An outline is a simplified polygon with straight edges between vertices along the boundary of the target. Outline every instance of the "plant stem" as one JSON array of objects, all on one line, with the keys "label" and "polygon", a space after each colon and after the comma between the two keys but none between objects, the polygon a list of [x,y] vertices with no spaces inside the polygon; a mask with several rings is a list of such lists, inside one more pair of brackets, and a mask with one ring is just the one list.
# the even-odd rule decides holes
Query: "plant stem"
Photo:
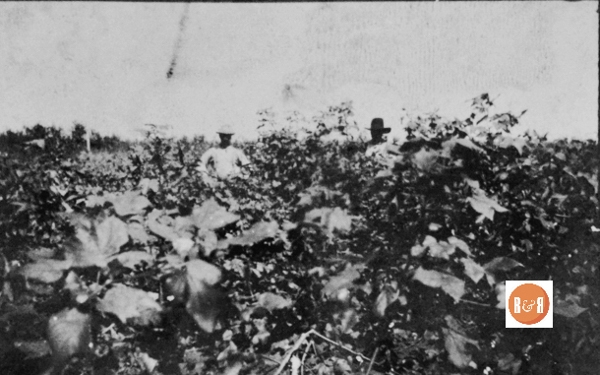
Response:
[{"label": "plant stem", "polygon": [[284,369],[290,359],[292,355],[306,340],[308,336],[312,333],[315,333],[312,329],[302,335],[292,348],[286,355],[282,361],[278,369],[275,373],[274,375],[279,375]]},{"label": "plant stem", "polygon": [[487,304],[483,304],[478,302],[470,301],[471,300],[460,299],[461,302],[463,302],[474,305],[484,307],[494,307],[492,306]]},{"label": "plant stem", "polygon": [[342,345],[314,331],[313,330],[313,334],[326,341],[333,345],[337,346],[349,352],[354,355],[358,356],[365,360],[369,361],[371,359],[359,353],[358,353],[349,348]]},{"label": "plant stem", "polygon": [[306,357],[311,346],[311,342],[307,342],[307,344],[304,353],[302,357],[301,364],[302,364],[301,371],[301,375],[304,375],[304,369],[305,365],[304,365]]},{"label": "plant stem", "polygon": [[377,347],[369,364],[369,366],[367,370],[366,375],[369,375],[371,371],[372,367],[379,350],[379,347]]}]

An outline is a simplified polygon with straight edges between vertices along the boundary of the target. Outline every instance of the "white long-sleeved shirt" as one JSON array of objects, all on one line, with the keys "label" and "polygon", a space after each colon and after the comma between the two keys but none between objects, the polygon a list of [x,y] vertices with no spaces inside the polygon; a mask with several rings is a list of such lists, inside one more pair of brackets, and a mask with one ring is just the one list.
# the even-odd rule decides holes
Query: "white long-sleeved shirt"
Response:
[{"label": "white long-sleeved shirt", "polygon": [[[230,145],[225,148],[217,147],[210,148],[202,155],[198,169],[199,171],[211,174],[215,174],[219,179],[225,179],[233,177],[241,172],[241,167],[250,164],[250,161],[242,151]],[[210,166],[213,173],[209,169]]]},{"label": "white long-sleeved shirt", "polygon": [[365,156],[384,157],[394,157],[399,155],[399,146],[395,144],[391,144],[386,141],[386,142],[379,143],[374,145],[370,145],[365,152]]},{"label": "white long-sleeved shirt", "polygon": [[374,145],[370,145],[365,152],[365,155],[369,157],[373,156],[384,157],[382,156],[387,156],[387,148],[388,146],[386,142],[385,142]]}]

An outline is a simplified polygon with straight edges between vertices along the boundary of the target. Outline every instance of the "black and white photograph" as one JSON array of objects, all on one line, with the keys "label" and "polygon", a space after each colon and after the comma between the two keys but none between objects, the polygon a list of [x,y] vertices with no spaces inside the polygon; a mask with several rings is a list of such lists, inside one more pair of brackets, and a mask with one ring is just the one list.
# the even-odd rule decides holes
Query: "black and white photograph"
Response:
[{"label": "black and white photograph", "polygon": [[596,375],[600,373],[600,221],[599,2],[587,1],[196,2],[0,1],[0,375]]}]

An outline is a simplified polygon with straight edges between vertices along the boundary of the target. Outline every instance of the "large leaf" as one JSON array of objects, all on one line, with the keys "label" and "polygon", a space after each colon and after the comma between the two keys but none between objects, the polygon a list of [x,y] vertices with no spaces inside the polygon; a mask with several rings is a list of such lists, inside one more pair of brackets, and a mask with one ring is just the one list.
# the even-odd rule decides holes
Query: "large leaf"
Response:
[{"label": "large leaf", "polygon": [[228,240],[226,239],[219,241],[217,235],[213,230],[203,229],[198,231],[197,235],[196,240],[200,246],[205,256],[208,257],[212,254],[213,251],[219,248],[222,249],[226,248],[228,245]]},{"label": "large leaf", "polygon": [[155,359],[149,356],[147,353],[143,352],[136,352],[135,354],[135,358],[139,365],[149,374],[153,374],[155,369],[158,365],[158,361]]},{"label": "large leaf", "polygon": [[168,254],[159,260],[163,260],[166,262],[165,267],[165,269],[170,270],[183,268],[185,264],[185,260],[181,258],[178,254]]},{"label": "large leaf", "polygon": [[169,225],[168,221],[170,221],[168,216],[164,216],[162,211],[154,209],[149,215],[148,213],[146,224],[149,230],[156,235],[168,240],[172,241],[180,237],[176,232],[173,226]]},{"label": "large leaf", "polygon": [[480,185],[479,181],[470,179],[471,178],[464,178],[464,180],[467,184],[469,186],[476,191],[479,191],[480,189]]},{"label": "large leaf", "polygon": [[151,232],[165,239],[172,241],[179,238],[175,231],[170,227],[162,223],[155,221],[148,220],[146,223]]},{"label": "large leaf", "polygon": [[424,254],[431,245],[437,244],[437,241],[433,236],[427,235],[423,241],[421,245],[416,245],[411,248],[411,255],[417,257],[418,257]]},{"label": "large leaf", "polygon": [[321,218],[330,212],[332,210],[329,208],[317,208],[311,210],[304,215],[304,222],[310,223],[319,224],[322,222]]},{"label": "large leaf", "polygon": [[[318,373],[325,375],[333,374],[338,375],[350,375],[353,373],[352,368],[346,359],[334,357],[324,364],[329,368],[320,368]],[[331,368],[331,364],[333,364],[333,368]]]},{"label": "large leaf", "polygon": [[489,262],[482,266],[485,270],[488,283],[492,286],[496,283],[496,274],[499,272],[504,272],[509,271],[517,267],[524,267],[522,264],[510,258],[504,257],[496,257]]},{"label": "large leaf", "polygon": [[448,353],[448,357],[453,364],[458,368],[463,369],[470,366],[472,361],[472,356],[467,349],[467,343],[478,347],[478,342],[463,335],[451,329],[442,328],[445,338],[445,347]]},{"label": "large leaf", "polygon": [[440,241],[435,243],[434,243],[429,246],[429,255],[435,258],[449,259],[450,255],[454,254],[456,248],[445,241]]},{"label": "large leaf", "polygon": [[151,205],[150,201],[145,197],[141,195],[137,192],[129,191],[114,197],[109,201],[114,204],[113,205],[117,214],[120,216],[125,216],[138,214],[142,214],[146,211],[144,210]]},{"label": "large leaf", "polygon": [[390,305],[399,299],[399,292],[397,282],[393,281],[393,282],[383,287],[379,295],[376,300],[374,307],[374,312],[380,317],[385,317],[385,312],[389,305]]},{"label": "large leaf", "polygon": [[234,357],[238,356],[239,351],[237,347],[233,341],[231,340],[227,340],[229,341],[229,345],[222,351],[217,355],[216,360],[220,362],[225,361],[229,359],[236,358]]},{"label": "large leaf", "polygon": [[431,235],[426,236],[421,245],[416,245],[411,248],[411,255],[416,256],[422,256],[428,249],[430,257],[438,258],[449,259],[452,254],[454,254],[457,247],[468,255],[472,255],[467,244],[463,241],[454,237],[448,238],[447,241],[438,241]]},{"label": "large leaf", "polygon": [[23,267],[18,272],[27,279],[33,280],[45,283],[53,283],[59,280],[63,276],[63,272],[71,266],[72,262],[68,260],[63,261],[48,259],[41,259],[36,262],[28,264]]},{"label": "large leaf", "polygon": [[142,290],[126,286],[122,284],[117,284],[106,292],[105,296],[98,303],[98,309],[104,312],[114,314],[124,323],[130,322],[141,325],[148,325],[159,321],[162,308],[151,294]]},{"label": "large leaf", "polygon": [[325,207],[311,210],[305,214],[304,221],[307,223],[311,223],[319,225],[331,237],[334,232],[346,233],[351,230],[353,216],[348,215],[346,211],[338,207],[333,208]]},{"label": "large leaf", "polygon": [[313,206],[320,203],[330,202],[337,196],[341,195],[341,193],[324,187],[319,185],[309,187],[297,195],[301,198],[297,204],[299,206]]},{"label": "large leaf", "polygon": [[507,353],[509,354],[504,355],[499,358],[497,363],[498,365],[498,369],[502,371],[507,374],[517,375],[522,364],[522,360],[516,357],[511,353]]},{"label": "large leaf", "polygon": [[[518,119],[520,116],[516,116],[511,113],[502,113],[494,114],[491,119],[493,126],[497,129],[507,132],[514,126],[518,124]],[[521,115],[525,113],[527,111],[523,111]]]},{"label": "large leaf", "polygon": [[110,197],[106,196],[90,195],[86,198],[85,202],[87,207],[91,207],[102,206],[108,201]]},{"label": "large leaf", "polygon": [[141,179],[138,185],[138,188],[141,189],[142,194],[147,194],[148,190],[151,190],[155,192],[159,192],[159,183],[157,179],[152,179],[145,178]]},{"label": "large leaf", "polygon": [[472,208],[479,213],[484,217],[489,219],[493,221],[494,217],[494,212],[507,212],[508,210],[500,205],[494,200],[486,196],[482,189],[475,189],[473,196],[466,199],[467,202],[469,202]]},{"label": "large leaf", "polygon": [[193,238],[194,234],[196,230],[192,216],[177,216],[174,221],[174,225],[173,226],[175,231],[180,237],[185,238]]},{"label": "large leaf", "polygon": [[580,180],[583,179],[589,183],[591,187],[593,187],[596,194],[598,193],[598,175],[594,173],[595,174],[591,174],[582,172],[577,172],[577,176]]},{"label": "large leaf", "polygon": [[205,332],[210,333],[214,331],[217,325],[217,321],[226,301],[226,294],[215,288],[204,284],[200,289],[199,285],[190,286],[190,293],[189,298],[186,304],[186,310],[193,318],[199,327]]},{"label": "large leaf", "polygon": [[439,241],[435,240],[432,236],[427,236],[424,241],[422,245],[429,250],[429,255],[435,258],[449,259],[450,255],[454,254],[456,247],[452,245],[445,241]]},{"label": "large leaf", "polygon": [[60,371],[70,358],[75,355],[87,352],[90,348],[91,340],[91,316],[81,312],[75,308],[62,311],[50,317],[48,324],[47,333],[48,340],[52,353],[53,361],[56,366],[55,371]]},{"label": "large leaf", "polygon": [[480,265],[469,258],[461,258],[460,260],[463,264],[465,269],[465,273],[474,283],[478,283],[485,274],[485,269]]},{"label": "large leaf", "polygon": [[144,251],[129,251],[127,252],[121,253],[111,258],[118,260],[125,268],[135,269],[135,266],[142,264],[143,262],[151,264],[154,259],[152,255]]},{"label": "large leaf", "polygon": [[258,306],[263,307],[270,311],[287,308],[292,305],[292,300],[285,298],[273,293],[267,292],[259,295],[257,301]]},{"label": "large leaf", "polygon": [[343,289],[350,289],[355,287],[354,281],[360,278],[360,270],[364,267],[361,265],[349,265],[345,270],[338,275],[330,278],[330,279],[325,285],[323,289],[323,294],[326,296],[331,296]]},{"label": "large leaf", "polygon": [[446,157],[450,157],[452,151],[457,145],[479,152],[483,152],[485,151],[473,143],[470,139],[464,138],[453,138],[449,140],[442,143],[443,152],[442,156]]},{"label": "large leaf", "polygon": [[453,276],[433,270],[426,270],[421,267],[419,267],[412,278],[426,285],[435,288],[440,288],[449,295],[458,303],[465,292],[465,282]]},{"label": "large leaf", "polygon": [[127,225],[127,230],[129,235],[134,242],[140,243],[145,245],[149,242],[150,238],[144,227],[141,223],[135,222],[129,222]]},{"label": "large leaf", "polygon": [[576,303],[572,301],[557,301],[554,306],[554,313],[568,318],[575,318],[588,309],[580,306]]},{"label": "large leaf", "polygon": [[97,243],[99,250],[105,253],[113,253],[118,252],[123,245],[127,243],[129,239],[126,224],[119,219],[111,216],[101,222],[97,227],[96,234],[97,232]]},{"label": "large leaf", "polygon": [[23,142],[27,145],[34,145],[42,149],[46,148],[45,147],[45,140],[43,139],[36,139],[27,142]]},{"label": "large leaf", "polygon": [[499,147],[505,149],[511,147],[515,147],[518,151],[520,155],[523,153],[523,148],[527,146],[527,142],[525,138],[513,137],[505,135],[498,137],[494,140],[494,144]]},{"label": "large leaf", "polygon": [[186,310],[194,319],[200,328],[206,332],[211,333],[216,328],[218,317],[226,302],[226,297],[224,293],[214,287],[222,279],[222,273],[220,269],[211,264],[199,259],[195,259],[186,263],[186,278],[189,291],[189,298],[186,304]]},{"label": "large leaf", "polygon": [[172,241],[173,247],[177,253],[181,258],[185,258],[189,255],[195,244],[196,243],[192,240],[188,238],[178,238],[173,240]]},{"label": "large leaf", "polygon": [[188,294],[187,279],[186,274],[184,270],[179,269],[174,271],[164,278],[163,282],[163,286],[161,291],[165,300],[173,302],[180,305],[187,303]]},{"label": "large leaf", "polygon": [[486,271],[491,272],[505,271],[509,271],[517,267],[524,267],[524,265],[519,262],[507,257],[496,257],[487,263],[483,266]]},{"label": "large leaf", "polygon": [[268,222],[259,222],[255,224],[241,235],[242,236],[232,238],[227,241],[229,244],[238,245],[249,246],[262,241],[269,238],[275,238],[277,235],[279,227],[276,221],[272,221]]},{"label": "large leaf", "polygon": [[328,234],[332,235],[335,230],[341,233],[345,233],[351,231],[352,220],[352,216],[348,215],[346,211],[338,207],[335,207],[327,219],[326,225]]},{"label": "large leaf", "polygon": [[46,340],[28,341],[24,341],[18,340],[13,343],[13,347],[26,354],[25,360],[36,358],[40,358],[51,354],[51,349],[48,342]]},{"label": "large leaf", "polygon": [[[90,288],[84,283],[74,271],[70,271],[65,278],[65,282],[63,288],[64,289],[69,291],[72,299],[80,303],[87,301],[91,292]],[[99,284],[91,284],[95,287]]]},{"label": "large leaf", "polygon": [[40,260],[51,259],[56,255],[56,251],[53,249],[45,248],[41,247],[28,251],[27,255],[31,260],[35,261]]},{"label": "large leaf", "polygon": [[231,364],[227,365],[227,367],[223,370],[222,375],[239,375],[240,371],[243,369],[244,365],[240,360],[236,360],[238,361],[235,361]]},{"label": "large leaf", "polygon": [[87,267],[92,266],[105,267],[110,256],[117,254],[122,246],[128,242],[129,238],[127,226],[123,221],[113,216],[98,220],[90,220],[89,227],[85,221],[76,227],[76,237],[77,241],[68,253],[68,257],[73,260],[73,265],[77,267]]},{"label": "large leaf", "polygon": [[447,239],[448,243],[449,243],[454,246],[455,246],[460,250],[466,254],[466,255],[471,256],[473,255],[470,250],[470,249],[467,243],[453,236]]},{"label": "large leaf", "polygon": [[442,154],[438,151],[428,151],[423,148],[413,155],[413,162],[416,167],[424,171],[430,171],[436,164],[438,159]]},{"label": "large leaf", "polygon": [[192,219],[196,227],[200,229],[206,229],[213,230],[221,228],[240,220],[240,216],[229,212],[223,207],[218,204],[215,200],[211,198],[203,203],[200,207],[195,207],[192,214]]},{"label": "large leaf", "polygon": [[222,271],[217,267],[212,264],[199,259],[195,259],[185,263],[185,266],[187,271],[188,279],[191,284],[201,283],[213,286],[220,282],[222,277]]}]

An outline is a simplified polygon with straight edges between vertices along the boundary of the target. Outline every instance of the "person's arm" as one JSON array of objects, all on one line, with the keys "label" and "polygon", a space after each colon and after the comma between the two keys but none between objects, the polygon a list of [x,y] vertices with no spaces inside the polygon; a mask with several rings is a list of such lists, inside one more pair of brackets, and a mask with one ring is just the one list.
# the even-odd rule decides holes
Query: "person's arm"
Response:
[{"label": "person's arm", "polygon": [[388,144],[386,147],[386,149],[387,153],[396,156],[401,155],[400,148],[400,146],[394,144],[390,145]]},{"label": "person's arm", "polygon": [[384,143],[379,143],[381,144],[372,145],[368,147],[365,153],[366,156],[369,157],[380,155],[384,151],[386,146]]},{"label": "person's arm", "polygon": [[238,159],[237,163],[238,163],[242,171],[242,173],[246,171],[252,171],[252,166],[250,161],[247,157],[242,150],[238,150]]},{"label": "person's arm", "polygon": [[368,146],[365,152],[365,154],[367,157],[371,157],[375,152],[376,151],[374,147],[372,146]]},{"label": "person's arm", "polygon": [[196,170],[200,172],[202,180],[206,183],[210,185],[214,185],[214,179],[211,177],[207,168],[208,164],[212,161],[213,157],[213,150],[212,148],[208,150],[201,156],[200,161],[196,169]]},{"label": "person's arm", "polygon": [[212,149],[209,149],[202,155],[199,162],[197,168],[196,166],[196,170],[204,174],[204,173],[208,174],[208,171],[207,166],[210,161],[212,158]]}]

